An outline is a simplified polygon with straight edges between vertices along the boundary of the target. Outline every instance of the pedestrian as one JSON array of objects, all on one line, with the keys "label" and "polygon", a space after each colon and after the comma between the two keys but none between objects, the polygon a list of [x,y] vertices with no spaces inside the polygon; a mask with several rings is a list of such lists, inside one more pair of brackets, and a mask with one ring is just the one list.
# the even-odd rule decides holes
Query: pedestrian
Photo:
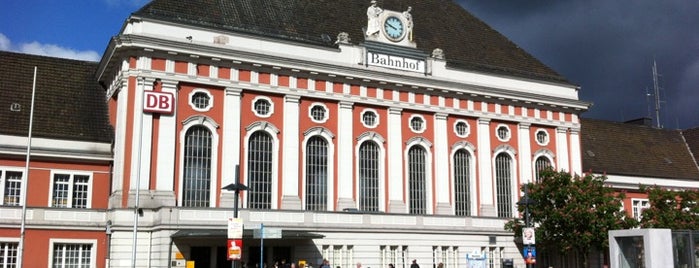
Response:
[{"label": "pedestrian", "polygon": [[388,264],[388,268],[395,268],[394,264],[390,263]]},{"label": "pedestrian", "polygon": [[416,259],[413,259],[410,268],[419,268],[421,267],[417,264]]},{"label": "pedestrian", "polygon": [[320,266],[318,267],[321,268],[331,268],[331,267],[328,260],[327,259],[323,259],[323,260]]}]

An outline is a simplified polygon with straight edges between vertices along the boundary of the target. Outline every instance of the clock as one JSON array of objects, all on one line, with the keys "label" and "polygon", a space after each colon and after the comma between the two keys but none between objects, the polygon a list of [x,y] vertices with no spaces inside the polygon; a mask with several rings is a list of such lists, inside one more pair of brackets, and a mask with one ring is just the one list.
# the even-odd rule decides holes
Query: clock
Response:
[{"label": "clock", "polygon": [[392,41],[399,41],[404,36],[405,28],[402,20],[395,16],[388,16],[385,20],[383,25],[385,34],[388,39]]}]

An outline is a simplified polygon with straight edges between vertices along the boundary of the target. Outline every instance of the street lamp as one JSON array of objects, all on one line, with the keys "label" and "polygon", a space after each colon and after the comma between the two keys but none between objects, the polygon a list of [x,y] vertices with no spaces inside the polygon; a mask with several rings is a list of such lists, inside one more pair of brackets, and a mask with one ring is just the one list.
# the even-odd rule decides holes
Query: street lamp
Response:
[{"label": "street lamp", "polygon": [[[529,193],[527,183],[524,186],[524,194],[520,201],[516,203],[517,205],[526,207],[525,208],[524,218],[525,222],[525,230],[524,234],[526,234],[526,231],[529,231],[531,226],[531,220],[530,213],[529,209],[530,205],[534,205],[536,204],[535,200],[531,199],[528,194]],[[526,253],[524,254],[525,260],[527,263],[527,268],[532,267],[531,261],[527,260],[529,252],[533,254],[531,251],[532,242],[531,239],[525,240],[523,234],[523,240],[526,244]],[[533,233],[532,232],[532,237],[535,237]]]},{"label": "street lamp", "polygon": [[[235,170],[235,179],[234,183],[232,183],[222,188],[224,190],[234,191],[234,218],[238,218],[238,203],[240,191],[248,190],[248,187],[245,185],[240,183],[239,176],[239,165],[236,165]],[[234,259],[232,262],[232,268],[236,268],[236,262]]]}]

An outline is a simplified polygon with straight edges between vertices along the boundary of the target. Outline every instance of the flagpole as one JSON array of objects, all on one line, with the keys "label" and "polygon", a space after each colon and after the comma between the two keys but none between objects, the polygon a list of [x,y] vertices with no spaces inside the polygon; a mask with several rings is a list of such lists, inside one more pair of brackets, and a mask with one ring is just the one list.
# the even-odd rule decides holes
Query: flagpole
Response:
[{"label": "flagpole", "polygon": [[18,248],[18,252],[17,267],[22,268],[23,257],[24,247],[26,218],[27,202],[27,192],[29,180],[29,168],[31,148],[32,133],[33,119],[34,107],[36,84],[37,70],[37,66],[35,66],[34,71],[31,102],[29,124],[27,147],[24,175],[25,180],[22,182],[21,189],[21,194],[22,198],[21,202],[22,206],[21,216],[20,237]]}]

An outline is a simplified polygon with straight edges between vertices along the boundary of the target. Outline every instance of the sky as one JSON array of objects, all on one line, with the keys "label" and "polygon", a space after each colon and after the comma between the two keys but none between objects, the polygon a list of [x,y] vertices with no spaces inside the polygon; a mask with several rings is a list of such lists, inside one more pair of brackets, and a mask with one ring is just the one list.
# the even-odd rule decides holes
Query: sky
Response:
[{"label": "sky", "polygon": [[[659,75],[660,123],[666,129],[682,129],[699,127],[699,1],[693,0],[456,0],[459,4],[529,53],[568,79],[571,83],[580,87],[579,98],[593,105],[581,117],[618,121],[625,121],[645,117],[655,118],[655,101],[652,68],[655,61]],[[144,5],[149,0],[0,0],[0,50],[95,61],[99,60],[111,37],[118,33],[129,14]]]}]

